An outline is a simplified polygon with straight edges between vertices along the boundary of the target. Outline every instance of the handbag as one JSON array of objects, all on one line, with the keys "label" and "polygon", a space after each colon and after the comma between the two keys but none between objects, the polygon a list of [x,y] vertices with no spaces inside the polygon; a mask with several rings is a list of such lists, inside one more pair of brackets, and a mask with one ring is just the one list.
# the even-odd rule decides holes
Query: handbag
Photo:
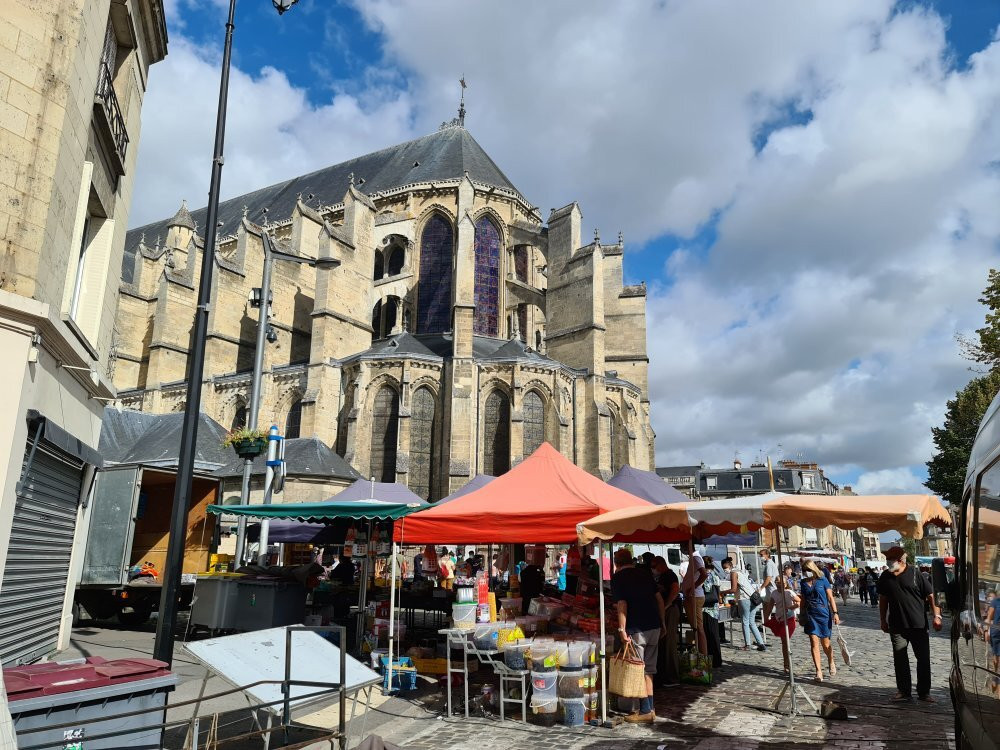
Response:
[{"label": "handbag", "polygon": [[853,653],[849,648],[846,640],[843,636],[839,624],[836,627],[836,639],[844,662],[846,666],[851,666],[852,662]]},{"label": "handbag", "polygon": [[[752,610],[762,605],[762,598],[758,590],[754,588],[749,595],[748,599]],[[745,595],[746,591],[740,583],[740,590],[741,594]]]},{"label": "handbag", "polygon": [[645,666],[635,646],[630,642],[626,642],[622,649],[612,657],[610,665],[608,691],[623,697],[634,698],[646,698]]},{"label": "handbag", "polygon": [[696,651],[688,651],[680,655],[680,681],[683,683],[701,685],[710,685],[713,679],[712,672],[713,667],[711,657],[705,656]]},{"label": "handbag", "polygon": [[703,607],[713,607],[719,604],[719,596],[718,587],[715,585],[709,585],[707,580],[703,585],[704,597]]}]

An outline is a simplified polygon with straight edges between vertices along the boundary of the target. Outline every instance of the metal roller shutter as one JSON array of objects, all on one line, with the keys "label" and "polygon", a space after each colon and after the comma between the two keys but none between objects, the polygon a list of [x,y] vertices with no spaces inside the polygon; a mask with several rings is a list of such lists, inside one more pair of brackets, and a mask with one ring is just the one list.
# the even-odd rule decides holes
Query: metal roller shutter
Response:
[{"label": "metal roller shutter", "polygon": [[[0,595],[0,661],[4,665],[31,662],[52,651],[57,644],[77,518],[84,464],[43,441],[38,446],[17,498]],[[29,444],[22,470],[26,467],[30,450]]]}]

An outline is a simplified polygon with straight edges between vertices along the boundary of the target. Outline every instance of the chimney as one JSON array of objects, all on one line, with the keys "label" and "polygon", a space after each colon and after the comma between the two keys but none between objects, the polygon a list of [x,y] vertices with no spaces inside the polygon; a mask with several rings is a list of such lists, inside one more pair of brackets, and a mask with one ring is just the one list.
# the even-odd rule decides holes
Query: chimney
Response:
[{"label": "chimney", "polygon": [[733,464],[734,470],[741,470],[742,466],[741,460],[739,458],[735,458]]}]

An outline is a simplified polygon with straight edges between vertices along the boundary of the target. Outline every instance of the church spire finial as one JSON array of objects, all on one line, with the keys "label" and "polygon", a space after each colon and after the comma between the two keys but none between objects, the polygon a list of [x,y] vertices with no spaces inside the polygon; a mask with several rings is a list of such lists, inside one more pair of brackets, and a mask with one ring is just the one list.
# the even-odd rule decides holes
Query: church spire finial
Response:
[{"label": "church spire finial", "polygon": [[464,122],[466,111],[464,103],[464,93],[467,86],[463,73],[463,75],[459,82],[461,87],[461,92],[460,105],[458,111],[458,124],[460,127],[464,127]]}]

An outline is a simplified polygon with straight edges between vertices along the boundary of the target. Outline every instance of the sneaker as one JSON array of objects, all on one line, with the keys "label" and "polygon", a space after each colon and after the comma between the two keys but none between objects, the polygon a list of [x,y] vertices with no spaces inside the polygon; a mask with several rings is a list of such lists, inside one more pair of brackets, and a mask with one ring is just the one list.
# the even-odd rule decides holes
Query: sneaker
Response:
[{"label": "sneaker", "polygon": [[635,713],[631,714],[625,717],[624,721],[631,723],[652,723],[655,719],[655,712],[651,711],[645,714]]},{"label": "sneaker", "polygon": [[756,648],[757,651],[763,652],[767,650],[766,646],[762,645],[757,645]]}]

